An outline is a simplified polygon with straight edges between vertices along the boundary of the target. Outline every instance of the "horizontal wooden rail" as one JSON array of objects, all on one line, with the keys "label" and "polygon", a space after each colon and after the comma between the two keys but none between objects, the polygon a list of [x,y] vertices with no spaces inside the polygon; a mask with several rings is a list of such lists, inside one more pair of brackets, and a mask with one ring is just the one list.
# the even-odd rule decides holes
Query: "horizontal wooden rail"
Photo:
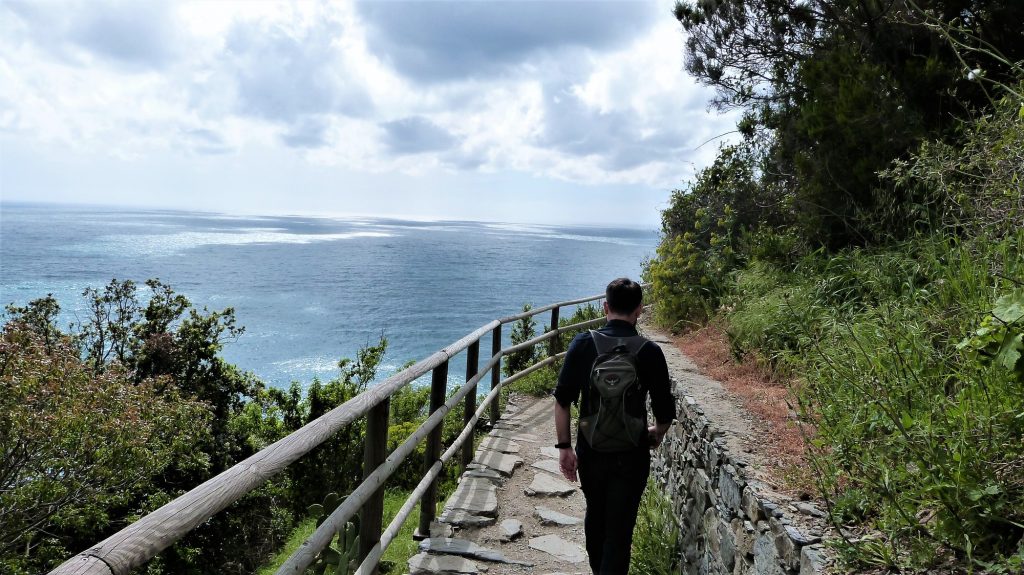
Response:
[{"label": "horizontal wooden rail", "polygon": [[302,573],[315,559],[318,553],[328,546],[334,536],[354,516],[366,499],[389,477],[424,438],[436,427],[443,424],[443,418],[467,393],[475,388],[477,382],[497,362],[498,358],[492,358],[484,367],[478,375],[465,384],[438,409],[431,414],[411,435],[388,456],[383,464],[379,467],[347,496],[344,502],[335,509],[289,559],[275,572],[279,575]]},{"label": "horizontal wooden rail", "polygon": [[[442,455],[434,463],[407,498],[393,520],[381,535],[380,539],[360,565],[354,575],[369,575],[376,567],[380,559],[416,505],[421,499],[433,481],[437,478],[446,462],[461,448],[466,440],[470,438],[481,415],[497,397],[503,387],[564,357],[567,353],[563,352],[538,362],[501,381],[498,385],[493,387],[461,431],[459,435]],[[287,562],[274,575],[287,575],[300,572],[286,569]],[[481,378],[486,371],[492,368],[497,358],[493,358],[480,374]],[[303,545],[309,544],[313,548],[317,543],[310,537]],[[331,534],[326,540],[328,545],[337,531],[329,529]],[[605,318],[599,318],[585,323],[604,322]],[[354,511],[339,524],[343,525],[352,517]],[[315,560],[316,552],[310,562],[301,568],[304,569]],[[301,547],[291,558],[294,558],[302,552]],[[480,378],[474,378],[474,387]],[[450,402],[452,407],[458,402]]]},{"label": "horizontal wooden rail", "polygon": [[70,559],[52,571],[49,575],[125,575],[148,560],[220,511],[261,485],[267,480],[353,422],[401,388],[440,365],[500,324],[494,320],[457,341],[376,385],[292,433],[172,501],[101,542]]},{"label": "horizontal wooden rail", "polygon": [[[502,349],[490,359],[486,365],[413,432],[387,459],[384,463],[349,495],[346,499],[289,558],[278,570],[275,575],[294,575],[302,572],[314,562],[318,554],[329,545],[335,535],[355,514],[367,498],[394,472],[416,445],[437,427],[443,424],[443,417],[470,392],[474,390],[481,379],[499,364],[501,357],[543,341],[564,332],[602,324],[607,320],[602,317],[552,330],[521,344]],[[471,434],[480,415],[494,400],[503,385],[513,382],[564,357],[564,351],[538,362],[516,373],[492,388],[473,416],[465,425],[457,439],[424,474],[423,478],[406,502],[410,510],[428,491],[440,469],[439,463],[445,463]],[[368,564],[365,559],[361,566],[375,567],[376,563]],[[388,545],[380,543],[381,555]],[[376,552],[372,549],[368,558]]]},{"label": "horizontal wooden rail", "polygon": [[380,539],[356,570],[355,575],[369,575],[376,567],[384,553],[396,536],[404,523],[422,497],[428,486],[441,472],[443,466],[460,447],[470,438],[480,417],[492,402],[496,401],[503,386],[527,374],[553,362],[555,358],[549,358],[502,381],[498,385],[493,387],[452,444],[442,455],[407,498],[393,520],[381,535]]},{"label": "horizontal wooden rail", "polygon": [[[496,395],[503,386],[562,358],[565,352],[555,354],[501,381],[499,372],[502,357],[526,349],[570,331],[598,325],[606,320],[601,318],[566,326],[552,325],[548,331],[526,342],[502,349],[500,339],[502,325],[562,307],[603,299],[603,294],[553,304],[490,322],[378,384],[151,513],[59,566],[49,575],[126,575],[195,528],[257,487],[392,396],[397,391],[425,374],[442,366],[458,353],[478,344],[482,336],[492,333],[493,354],[489,361],[378,466],[323,523],[277,573],[300,574],[330,542],[337,530],[348,521],[426,436],[442,424],[444,416],[476,386],[488,372],[492,372],[491,391],[467,422],[458,440],[427,471],[414,493],[417,502],[440,474],[440,467],[472,434],[472,430],[485,408],[490,407],[492,420],[498,419]],[[394,537],[390,525],[381,538]],[[376,554],[373,547],[366,558]],[[553,320],[558,317],[557,311],[552,313]]]},{"label": "horizontal wooden rail", "polygon": [[556,336],[571,331],[591,327],[603,324],[606,320],[602,317],[593,320],[589,320],[551,330],[529,340],[511,347],[502,350],[503,355],[509,355],[516,352],[530,348]]},{"label": "horizontal wooden rail", "polygon": [[505,324],[550,311],[555,308],[565,307],[598,300],[605,298],[605,293],[596,295],[552,304],[537,308],[531,308],[530,310],[498,320],[501,324]]}]

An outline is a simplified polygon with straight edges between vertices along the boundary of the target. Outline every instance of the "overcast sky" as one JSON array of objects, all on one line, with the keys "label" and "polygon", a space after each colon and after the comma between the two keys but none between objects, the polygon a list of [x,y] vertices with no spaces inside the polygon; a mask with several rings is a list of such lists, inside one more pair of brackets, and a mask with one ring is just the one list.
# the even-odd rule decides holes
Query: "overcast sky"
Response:
[{"label": "overcast sky", "polygon": [[709,94],[682,71],[682,31],[671,15],[672,2],[529,1],[327,2],[63,2],[2,0],[0,8],[0,198],[9,201],[44,201],[168,207],[256,214],[349,214],[548,223],[609,223],[654,227],[671,191],[712,160],[720,140],[702,143],[733,129],[736,119],[705,110]]}]

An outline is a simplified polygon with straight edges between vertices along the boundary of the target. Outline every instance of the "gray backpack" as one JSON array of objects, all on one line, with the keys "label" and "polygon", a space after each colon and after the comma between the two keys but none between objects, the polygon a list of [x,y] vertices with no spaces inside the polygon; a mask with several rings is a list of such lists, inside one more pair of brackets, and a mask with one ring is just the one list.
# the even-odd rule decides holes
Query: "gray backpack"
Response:
[{"label": "gray backpack", "polygon": [[594,450],[605,452],[622,452],[637,448],[647,433],[646,408],[646,393],[637,380],[637,354],[648,341],[640,335],[621,338],[610,336],[591,330],[592,337],[597,351],[597,357],[591,369],[590,385],[585,393],[586,404],[581,406],[581,415],[579,421],[579,431]]}]

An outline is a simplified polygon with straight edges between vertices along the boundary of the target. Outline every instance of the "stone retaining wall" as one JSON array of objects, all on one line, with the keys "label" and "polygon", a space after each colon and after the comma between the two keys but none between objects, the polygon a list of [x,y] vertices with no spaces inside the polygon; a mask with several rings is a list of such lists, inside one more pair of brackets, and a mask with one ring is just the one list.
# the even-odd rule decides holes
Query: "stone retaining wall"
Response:
[{"label": "stone retaining wall", "polygon": [[826,573],[826,561],[821,545],[820,511],[812,505],[768,500],[757,482],[747,478],[744,459],[729,452],[724,436],[704,414],[693,398],[677,392],[677,420],[652,458],[652,473],[672,501],[675,516],[681,530],[681,573],[705,575],[813,575]]}]

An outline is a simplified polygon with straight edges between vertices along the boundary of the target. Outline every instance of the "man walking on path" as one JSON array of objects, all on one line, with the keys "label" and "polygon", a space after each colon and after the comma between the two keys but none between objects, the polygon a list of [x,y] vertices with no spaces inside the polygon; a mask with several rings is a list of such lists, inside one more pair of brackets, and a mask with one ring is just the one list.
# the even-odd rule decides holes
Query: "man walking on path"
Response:
[{"label": "man walking on path", "polygon": [[[642,287],[631,279],[619,278],[607,285],[604,309],[608,322],[600,330],[580,334],[571,342],[553,394],[555,398],[555,420],[560,469],[567,480],[576,481],[577,471],[587,505],[584,527],[590,566],[596,575],[620,575],[628,572],[632,538],[639,505],[650,471],[650,450],[659,444],[675,416],[675,402],[672,396],[667,364],[659,345],[639,337],[635,326],[642,309]],[[629,381],[635,372],[635,381],[617,401],[603,399],[611,395],[600,374],[602,365],[615,373],[609,380],[613,388],[620,380]],[[571,447],[570,404],[578,401],[581,421],[575,453]],[[646,398],[649,393],[656,425],[646,427]],[[605,427],[603,435],[595,428],[608,425],[609,420],[620,428]],[[626,437],[626,441],[616,440],[615,435]]]}]

